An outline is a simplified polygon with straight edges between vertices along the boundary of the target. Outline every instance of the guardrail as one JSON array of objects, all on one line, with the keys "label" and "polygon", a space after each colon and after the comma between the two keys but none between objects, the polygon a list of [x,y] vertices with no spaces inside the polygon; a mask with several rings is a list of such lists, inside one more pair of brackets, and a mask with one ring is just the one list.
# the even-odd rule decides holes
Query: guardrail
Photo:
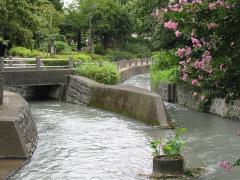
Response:
[{"label": "guardrail", "polygon": [[[44,64],[44,60],[51,61],[62,61],[60,60],[66,61],[66,59],[42,59],[38,57],[34,58],[14,58],[10,56],[9,58],[5,58],[1,57],[0,60],[0,71],[15,70],[32,70],[51,69],[61,69],[66,68],[73,69],[75,65],[76,66],[82,65],[85,64],[97,64],[101,66],[103,62],[83,62],[79,61],[74,63],[72,58],[70,57],[68,60],[68,65],[49,66],[45,65]],[[150,58],[147,58],[143,59],[122,60],[115,62],[116,65],[118,70],[129,68],[134,66],[151,65],[152,62]]]},{"label": "guardrail", "polygon": [[116,62],[117,68],[119,70],[132,67],[142,65],[140,66],[147,65],[151,65],[152,61],[151,58],[144,58],[146,59],[141,59],[125,60],[121,60]]},{"label": "guardrail", "polygon": [[[10,56],[9,58],[5,58],[1,57],[0,60],[0,71],[11,70],[17,70],[22,69],[26,70],[30,70],[53,69],[59,69],[68,68],[73,69],[74,67],[73,61],[72,58],[69,58],[68,61],[68,65],[52,66],[48,66],[44,65],[44,59],[41,59],[40,57],[32,58],[14,58]],[[66,59],[45,59],[46,60],[51,61],[56,61],[65,60],[66,62]]]}]

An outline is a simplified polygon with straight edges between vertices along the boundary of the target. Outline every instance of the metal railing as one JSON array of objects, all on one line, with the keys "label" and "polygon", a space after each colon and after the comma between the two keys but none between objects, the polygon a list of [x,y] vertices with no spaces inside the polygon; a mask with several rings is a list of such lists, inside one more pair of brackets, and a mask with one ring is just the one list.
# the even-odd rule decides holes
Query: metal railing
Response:
[{"label": "metal railing", "polygon": [[[68,60],[66,59],[41,59],[40,57],[32,58],[18,58],[12,57],[10,56],[9,58],[5,58],[1,57],[0,60],[0,71],[15,70],[32,70],[51,69],[62,69],[67,68],[72,69],[74,68],[74,64],[72,59],[71,56]],[[49,61],[68,61],[68,65],[62,65],[52,66],[44,65],[44,60]]]},{"label": "metal railing", "polygon": [[121,60],[116,62],[117,68],[119,70],[132,67],[136,66],[151,65],[152,61],[150,58],[144,58],[146,59],[141,59],[125,60]]},{"label": "metal railing", "polygon": [[[102,62],[83,62],[79,61],[74,63],[72,58],[71,57],[67,60],[68,59],[42,59],[38,57],[34,58],[14,58],[10,56],[9,58],[5,58],[1,57],[0,60],[0,71],[15,70],[33,70],[52,69],[64,69],[68,68],[73,70],[75,66],[78,66],[86,64],[95,64],[102,65]],[[116,65],[118,70],[120,70],[136,66],[151,65],[152,61],[149,57],[144,59],[122,60],[115,62]],[[45,66],[44,61],[68,61],[68,65],[60,65],[52,66],[46,65]]]}]

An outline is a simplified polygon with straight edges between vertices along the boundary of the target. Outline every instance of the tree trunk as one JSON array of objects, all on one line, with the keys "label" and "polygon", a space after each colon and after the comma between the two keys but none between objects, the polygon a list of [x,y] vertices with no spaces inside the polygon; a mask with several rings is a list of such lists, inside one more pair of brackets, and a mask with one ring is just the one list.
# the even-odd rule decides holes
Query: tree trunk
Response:
[{"label": "tree trunk", "polygon": [[4,57],[5,53],[6,46],[1,43],[0,44],[0,57]]},{"label": "tree trunk", "polygon": [[78,30],[77,33],[77,50],[80,51],[81,51],[82,46],[81,43],[82,35],[80,30]]},{"label": "tree trunk", "polygon": [[109,39],[108,35],[104,35],[102,41],[102,42],[104,49],[106,49],[108,45],[108,41]]}]

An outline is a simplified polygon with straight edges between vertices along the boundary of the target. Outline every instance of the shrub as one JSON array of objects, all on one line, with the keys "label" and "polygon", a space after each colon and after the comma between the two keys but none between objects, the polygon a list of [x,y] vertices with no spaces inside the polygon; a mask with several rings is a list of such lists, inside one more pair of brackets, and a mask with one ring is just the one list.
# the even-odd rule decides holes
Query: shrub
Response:
[{"label": "shrub", "polygon": [[170,32],[172,32],[181,43],[181,45],[177,52],[180,66],[179,71],[180,76],[179,79],[186,84],[192,87],[193,95],[201,96],[202,103],[207,104],[214,98],[220,97],[225,98],[229,101],[240,98],[240,81],[239,77],[240,73],[240,50],[240,38],[239,34],[240,28],[239,24],[240,20],[239,12],[240,2],[239,0],[216,0],[194,1],[186,1],[188,2],[177,0],[179,1],[172,1],[170,5],[165,9],[156,10],[156,16],[160,23]]},{"label": "shrub", "polygon": [[116,67],[115,64],[107,62],[104,62],[100,64],[95,63],[91,64],[84,64],[80,66],[76,69],[75,74],[87,77],[100,83],[109,84],[114,85],[112,84],[117,84],[120,78]]},{"label": "shrub", "polygon": [[15,47],[11,48],[9,52],[10,54],[10,55],[14,56],[23,57],[32,57],[43,56],[43,53],[38,51],[39,50],[31,50],[24,47],[22,47],[18,46],[20,47]]},{"label": "shrub", "polygon": [[95,45],[94,47],[94,51],[96,54],[105,55],[106,54],[106,50],[100,45]]},{"label": "shrub", "polygon": [[134,59],[136,57],[133,53],[124,51],[116,50],[112,51],[108,51],[108,54],[107,52],[106,58],[113,60],[111,61],[116,61],[126,59]]},{"label": "shrub", "polygon": [[151,85],[153,89],[155,89],[162,83],[172,83],[176,82],[177,76],[177,57],[175,56],[173,51],[162,51],[158,52],[155,52],[153,56],[152,55],[153,63],[150,70],[151,80]]},{"label": "shrub", "polygon": [[175,83],[177,79],[177,67],[173,67],[168,69],[156,71],[151,71],[151,86],[153,89],[157,89],[160,84],[163,83]]},{"label": "shrub", "polygon": [[178,64],[178,58],[175,56],[174,51],[163,51],[162,49],[162,51],[155,53],[157,52],[153,53],[156,54],[152,56],[153,63],[151,67],[152,72],[153,71],[156,71],[166,69],[177,66]]},{"label": "shrub", "polygon": [[68,66],[69,64],[69,63],[68,59],[44,59],[43,62],[44,65],[47,66]]},{"label": "shrub", "polygon": [[55,43],[56,49],[56,53],[59,54],[67,54],[72,51],[70,46],[65,42],[61,41],[56,41]]},{"label": "shrub", "polygon": [[134,53],[136,57],[139,58],[150,57],[151,55],[151,50],[145,45],[141,43],[128,43],[125,48],[126,51],[132,53],[133,55]]}]

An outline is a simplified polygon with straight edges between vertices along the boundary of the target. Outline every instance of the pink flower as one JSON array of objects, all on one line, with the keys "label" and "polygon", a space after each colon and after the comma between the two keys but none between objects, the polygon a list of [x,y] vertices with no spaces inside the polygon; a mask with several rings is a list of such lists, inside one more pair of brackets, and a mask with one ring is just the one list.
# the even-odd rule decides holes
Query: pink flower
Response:
[{"label": "pink flower", "polygon": [[195,4],[202,4],[202,0],[192,0],[192,3]]},{"label": "pink flower", "polygon": [[219,68],[220,68],[221,71],[225,71],[224,67],[225,65],[224,64],[220,64]]},{"label": "pink flower", "polygon": [[177,56],[181,58],[183,58],[185,53],[185,49],[183,48],[179,48],[177,52]]},{"label": "pink flower", "polygon": [[188,63],[192,62],[191,61],[191,58],[189,58],[185,61]]},{"label": "pink flower", "polygon": [[186,47],[186,51],[185,54],[187,57],[192,53],[192,49],[190,47]]},{"label": "pink flower", "polygon": [[180,37],[182,34],[178,29],[175,33],[176,37]]},{"label": "pink flower", "polygon": [[211,53],[209,51],[205,51],[202,57],[202,60],[208,62],[210,62],[212,59]]},{"label": "pink flower", "polygon": [[221,169],[222,168],[227,172],[229,172],[232,167],[230,162],[226,160],[226,161],[219,162],[218,165]]},{"label": "pink flower", "polygon": [[196,38],[192,37],[191,39],[194,47],[197,48],[201,48],[202,46],[201,42]]},{"label": "pink flower", "polygon": [[208,23],[208,29],[210,30],[216,28],[218,26],[214,23],[210,23],[209,25]]},{"label": "pink flower", "polygon": [[203,76],[202,75],[198,75],[198,78],[199,80],[203,80]]},{"label": "pink flower", "polygon": [[209,3],[209,9],[211,10],[215,10],[217,8],[217,4],[215,2],[213,3]]},{"label": "pink flower", "polygon": [[195,91],[193,94],[194,97],[198,95],[197,91],[196,93]]},{"label": "pink flower", "polygon": [[206,100],[206,96],[202,95],[200,98],[202,102]]},{"label": "pink flower", "polygon": [[185,5],[184,4],[188,3],[188,0],[179,0],[179,4]]},{"label": "pink flower", "polygon": [[179,64],[181,65],[185,64],[185,61],[180,61]]},{"label": "pink flower", "polygon": [[169,9],[174,12],[179,12],[181,8],[182,7],[178,4],[174,4],[176,5],[169,5]]},{"label": "pink flower", "polygon": [[184,73],[186,74],[183,74],[183,77],[181,79],[184,81],[186,81],[188,77],[188,74]]},{"label": "pink flower", "polygon": [[199,80],[195,79],[193,80],[192,81],[192,85],[194,86],[198,85],[198,81]]},{"label": "pink flower", "polygon": [[167,29],[177,30],[178,24],[178,23],[171,21],[166,22],[164,23],[164,27]]},{"label": "pink flower", "polygon": [[192,30],[191,35],[191,37],[195,37],[196,35],[195,30]]}]

